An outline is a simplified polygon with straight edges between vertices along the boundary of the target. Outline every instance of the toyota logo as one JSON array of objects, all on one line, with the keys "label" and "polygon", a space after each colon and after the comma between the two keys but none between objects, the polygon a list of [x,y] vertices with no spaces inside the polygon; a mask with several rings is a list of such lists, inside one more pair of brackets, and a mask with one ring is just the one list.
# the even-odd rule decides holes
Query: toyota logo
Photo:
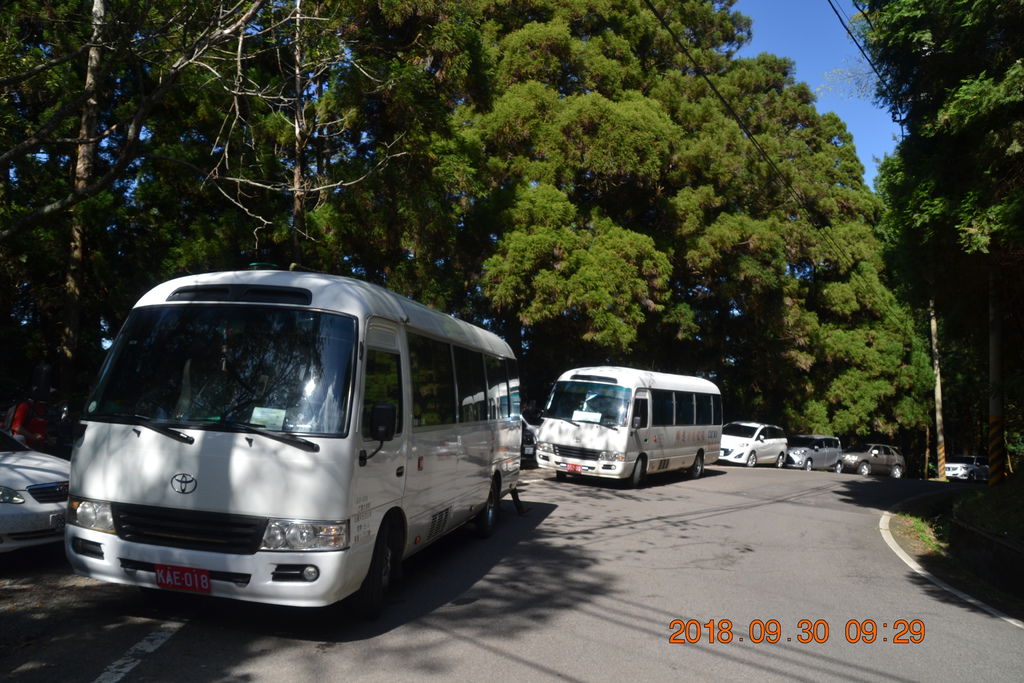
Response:
[{"label": "toyota logo", "polygon": [[178,473],[172,477],[170,484],[172,489],[176,492],[182,494],[189,494],[195,491],[197,487],[197,480],[191,474],[185,473]]}]

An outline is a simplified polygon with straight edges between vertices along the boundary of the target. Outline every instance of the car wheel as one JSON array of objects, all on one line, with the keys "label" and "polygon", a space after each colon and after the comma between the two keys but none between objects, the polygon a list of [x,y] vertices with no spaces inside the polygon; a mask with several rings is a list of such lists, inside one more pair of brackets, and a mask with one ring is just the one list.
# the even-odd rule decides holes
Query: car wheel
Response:
[{"label": "car wheel", "polygon": [[975,474],[972,472],[968,474],[967,479],[969,481],[973,482],[975,479]]},{"label": "car wheel", "polygon": [[897,478],[897,479],[902,477],[902,467],[899,465],[894,465],[890,471],[890,477],[893,478]]},{"label": "car wheel", "polygon": [[687,471],[687,475],[689,479],[697,479],[702,476],[704,469],[704,458],[703,454],[698,454],[695,458],[693,463]]},{"label": "car wheel", "polygon": [[643,455],[639,455],[636,460],[632,474],[630,478],[629,483],[631,488],[641,488],[644,484],[646,480],[646,457]]},{"label": "car wheel", "polygon": [[871,474],[871,467],[869,463],[865,461],[859,464],[856,471],[859,475],[863,476],[867,476]]},{"label": "car wheel", "polygon": [[556,471],[555,475],[557,481],[566,481],[568,477],[567,473],[563,471]]},{"label": "car wheel", "polygon": [[757,462],[756,451],[751,451],[747,457],[746,466],[748,467],[752,467],[756,466]]},{"label": "car wheel", "polygon": [[475,520],[476,534],[482,538],[487,538],[492,535],[496,525],[499,514],[499,502],[500,492],[498,479],[494,479],[486,502],[483,509],[479,512]]},{"label": "car wheel", "polygon": [[837,460],[834,466],[833,467],[833,471],[837,474],[843,473],[842,472],[843,468],[841,460]]},{"label": "car wheel", "polygon": [[385,598],[395,572],[396,555],[393,548],[392,527],[390,520],[386,519],[381,526],[377,536],[369,569],[360,588],[355,595],[355,609],[360,617],[367,620],[373,620],[380,616],[383,610]]},{"label": "car wheel", "polygon": [[786,458],[785,453],[780,453],[776,460],[776,467],[780,468],[784,467]]},{"label": "car wheel", "polygon": [[803,470],[807,471],[811,471],[813,468],[813,463],[811,459],[809,459],[805,462]]}]

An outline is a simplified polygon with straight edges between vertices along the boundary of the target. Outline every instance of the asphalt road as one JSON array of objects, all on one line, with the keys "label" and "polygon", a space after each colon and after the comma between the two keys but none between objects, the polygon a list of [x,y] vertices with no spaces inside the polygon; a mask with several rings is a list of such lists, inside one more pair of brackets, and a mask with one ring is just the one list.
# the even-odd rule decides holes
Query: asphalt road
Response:
[{"label": "asphalt road", "polygon": [[[0,555],[0,676],[10,681],[241,681],[552,680],[589,681],[748,680],[845,681],[1020,680],[1024,631],[949,594],[912,572],[887,546],[878,529],[882,511],[943,484],[787,470],[711,466],[703,479],[653,478],[642,491],[594,481],[558,482],[534,470],[527,473],[520,489],[529,513],[517,517],[510,501],[504,500],[500,527],[488,541],[459,531],[406,563],[406,582],[382,618],[369,624],[352,620],[342,609],[296,610],[164,594],[157,600],[136,590],[71,576],[58,548]],[[875,641],[864,642],[874,622]]]}]

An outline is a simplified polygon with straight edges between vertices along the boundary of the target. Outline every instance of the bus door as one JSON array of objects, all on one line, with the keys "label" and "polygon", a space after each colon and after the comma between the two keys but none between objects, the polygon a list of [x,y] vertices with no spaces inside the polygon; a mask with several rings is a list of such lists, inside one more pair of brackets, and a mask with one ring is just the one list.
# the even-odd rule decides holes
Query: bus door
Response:
[{"label": "bus door", "polygon": [[636,390],[634,398],[630,426],[632,437],[629,449],[647,453],[649,472],[652,463],[661,459],[663,452],[661,441],[658,437],[656,431],[651,426],[650,391],[644,388]]},{"label": "bus door", "polygon": [[[359,485],[354,494],[355,508],[360,511],[397,501],[404,495],[407,477],[407,436],[409,432],[405,408],[407,402],[404,375],[397,330],[384,321],[371,321],[367,330],[363,367],[362,409],[356,447],[360,462],[356,468]],[[370,435],[370,418],[373,406],[380,402],[392,403],[397,410],[394,438],[384,443],[373,441]]]}]

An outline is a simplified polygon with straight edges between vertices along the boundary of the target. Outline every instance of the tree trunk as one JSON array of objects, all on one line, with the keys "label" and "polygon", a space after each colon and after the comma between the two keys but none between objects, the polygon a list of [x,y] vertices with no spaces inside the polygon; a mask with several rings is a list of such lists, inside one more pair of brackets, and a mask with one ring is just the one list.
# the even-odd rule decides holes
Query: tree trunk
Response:
[{"label": "tree trunk", "polygon": [[305,155],[305,121],[304,117],[305,81],[303,74],[303,60],[301,26],[302,18],[301,0],[296,0],[294,54],[294,82],[295,98],[293,126],[294,138],[294,160],[292,184],[293,203],[292,210],[292,261],[300,266],[302,262],[301,237],[306,233],[304,183],[305,167],[304,163]]},{"label": "tree trunk", "polygon": [[[70,399],[76,387],[76,360],[80,327],[80,303],[82,288],[86,227],[80,211],[72,209],[70,216],[69,260],[64,285],[64,318],[59,349],[59,382],[61,398],[66,400]],[[88,52],[84,89],[85,98],[80,119],[74,177],[74,189],[76,193],[85,191],[93,178],[97,144],[95,138],[98,109],[97,90],[101,56],[100,40],[105,19],[105,0],[93,0],[92,13],[92,45]]]},{"label": "tree trunk", "polygon": [[941,368],[939,344],[934,300],[932,297],[929,301],[928,308],[934,378],[935,432],[937,460],[937,477],[944,478],[945,457],[946,459],[942,405]]}]

